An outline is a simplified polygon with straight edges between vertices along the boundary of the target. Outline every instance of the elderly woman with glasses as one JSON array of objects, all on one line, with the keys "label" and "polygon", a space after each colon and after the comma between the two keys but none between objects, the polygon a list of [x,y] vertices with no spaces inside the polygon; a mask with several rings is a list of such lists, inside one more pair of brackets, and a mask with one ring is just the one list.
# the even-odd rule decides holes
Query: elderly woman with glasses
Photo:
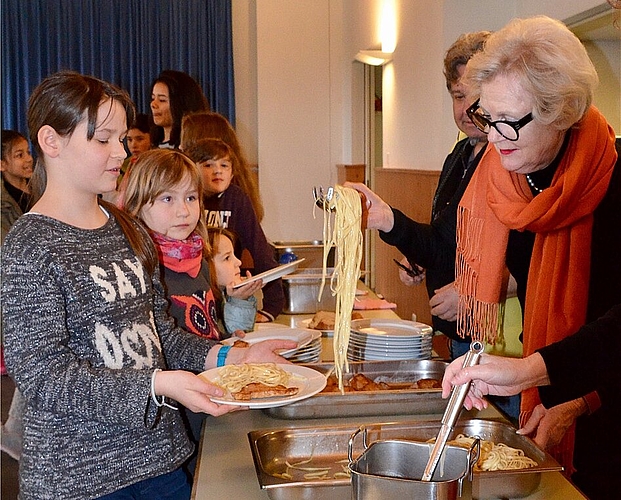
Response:
[{"label": "elderly woman with glasses", "polygon": [[[523,314],[523,349],[525,357],[580,330],[585,325],[594,322],[621,301],[621,166],[616,149],[614,131],[591,102],[598,77],[583,45],[562,23],[543,16],[516,20],[489,36],[484,49],[469,60],[464,78],[472,93],[481,97],[467,111],[474,124],[488,135],[489,144],[458,206],[456,283],[459,296],[457,333],[494,344],[502,315],[501,301],[509,271],[515,279]],[[612,376],[584,398],[574,399],[576,393],[553,386],[522,391],[521,434],[532,434],[535,441],[555,455],[572,479],[592,499],[617,498],[621,487],[621,379]],[[368,215],[366,227],[385,231],[392,230],[392,209],[380,198],[366,188]]]},{"label": "elderly woman with glasses", "polygon": [[[621,300],[621,167],[615,147],[615,134],[602,115],[591,103],[598,76],[581,42],[561,23],[543,16],[516,20],[490,36],[483,51],[471,58],[464,78],[480,97],[467,112],[475,125],[488,135],[489,146],[459,206],[456,284],[460,297],[458,325],[461,334],[493,342],[497,333],[503,279],[507,270],[516,278],[523,315],[524,357],[579,330],[585,324],[596,320]],[[614,498],[621,489],[621,427],[621,385],[617,377],[583,398],[565,402],[562,392],[552,387],[540,390],[530,389],[522,392],[521,419],[524,433],[536,432],[534,441],[553,452],[568,471],[577,470],[572,479],[591,498]]]}]

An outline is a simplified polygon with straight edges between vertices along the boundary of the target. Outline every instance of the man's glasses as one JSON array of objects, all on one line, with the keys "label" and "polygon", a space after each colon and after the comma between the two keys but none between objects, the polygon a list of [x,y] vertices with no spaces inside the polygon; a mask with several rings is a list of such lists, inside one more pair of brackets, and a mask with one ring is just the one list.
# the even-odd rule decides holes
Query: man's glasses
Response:
[{"label": "man's glasses", "polygon": [[477,128],[486,134],[488,134],[491,127],[495,128],[498,133],[506,139],[510,141],[514,141],[518,140],[519,136],[518,130],[532,121],[533,119],[532,113],[529,113],[519,120],[515,121],[503,120],[492,121],[490,120],[480,113],[479,100],[478,100],[467,110],[467,114]]}]

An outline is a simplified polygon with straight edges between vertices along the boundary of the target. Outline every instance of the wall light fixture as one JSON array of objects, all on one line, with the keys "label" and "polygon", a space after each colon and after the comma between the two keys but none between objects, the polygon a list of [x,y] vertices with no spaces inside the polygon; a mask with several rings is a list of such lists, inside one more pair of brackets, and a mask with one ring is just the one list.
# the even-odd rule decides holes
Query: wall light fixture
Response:
[{"label": "wall light fixture", "polygon": [[355,55],[355,60],[370,65],[375,66],[379,66],[384,65],[392,60],[392,52],[385,52],[378,50],[361,50]]}]

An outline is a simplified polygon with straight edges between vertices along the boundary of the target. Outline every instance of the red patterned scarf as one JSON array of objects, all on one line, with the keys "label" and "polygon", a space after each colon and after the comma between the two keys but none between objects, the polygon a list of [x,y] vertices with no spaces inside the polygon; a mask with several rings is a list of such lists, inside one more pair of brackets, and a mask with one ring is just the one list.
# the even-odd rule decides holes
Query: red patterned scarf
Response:
[{"label": "red patterned scarf", "polygon": [[156,232],[148,231],[156,245],[160,262],[167,268],[179,273],[187,273],[193,278],[197,277],[200,270],[203,256],[203,239],[197,233],[193,233],[185,240],[179,240],[168,237]]}]

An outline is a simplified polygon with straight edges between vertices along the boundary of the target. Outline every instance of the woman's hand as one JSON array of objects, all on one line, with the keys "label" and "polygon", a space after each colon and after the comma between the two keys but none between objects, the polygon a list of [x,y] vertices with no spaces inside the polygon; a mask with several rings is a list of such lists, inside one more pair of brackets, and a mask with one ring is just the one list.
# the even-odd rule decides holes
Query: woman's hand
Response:
[{"label": "woman's hand", "polygon": [[[254,294],[263,287],[263,280],[258,280],[234,289],[233,287],[243,281],[234,282],[227,284],[226,288],[226,292],[228,296],[233,297],[240,299],[245,300]],[[247,270],[246,275],[247,279],[252,277],[252,274]]]},{"label": "woman's hand", "polygon": [[431,314],[447,321],[456,321],[457,319],[458,294],[453,282],[452,282],[436,290],[429,303],[431,308]]},{"label": "woman's hand", "polygon": [[165,371],[158,371],[155,375],[154,387],[156,396],[165,396],[178,402],[193,412],[200,412],[209,414],[213,416],[219,416],[240,409],[240,406],[222,405],[215,403],[210,400],[210,396],[215,397],[221,397],[225,394],[223,389],[209,382],[205,379],[190,372],[179,370],[167,370]]},{"label": "woman's hand", "polygon": [[470,381],[472,382],[464,402],[464,407],[469,410],[474,407],[480,410],[487,407],[488,402],[484,399],[484,395],[493,395],[508,396],[517,394],[526,388],[549,383],[545,364],[540,354],[535,353],[525,358],[511,358],[482,354],[478,365],[463,368],[464,355],[453,361],[446,369],[442,384],[442,397],[447,399],[454,385],[461,385]]},{"label": "woman's hand", "polygon": [[377,229],[386,232],[392,230],[394,223],[394,216],[391,207],[365,185],[361,183],[344,182],[344,187],[352,188],[361,193],[366,197],[366,206],[368,210],[366,224],[366,228],[371,229]]},{"label": "woman's hand", "polygon": [[548,449],[559,444],[566,432],[578,417],[587,411],[587,405],[581,397],[577,399],[547,409],[541,404],[537,405],[534,409],[529,419],[523,427],[517,431],[518,434],[525,435],[529,435],[535,433],[533,440],[537,445],[543,449]]}]

